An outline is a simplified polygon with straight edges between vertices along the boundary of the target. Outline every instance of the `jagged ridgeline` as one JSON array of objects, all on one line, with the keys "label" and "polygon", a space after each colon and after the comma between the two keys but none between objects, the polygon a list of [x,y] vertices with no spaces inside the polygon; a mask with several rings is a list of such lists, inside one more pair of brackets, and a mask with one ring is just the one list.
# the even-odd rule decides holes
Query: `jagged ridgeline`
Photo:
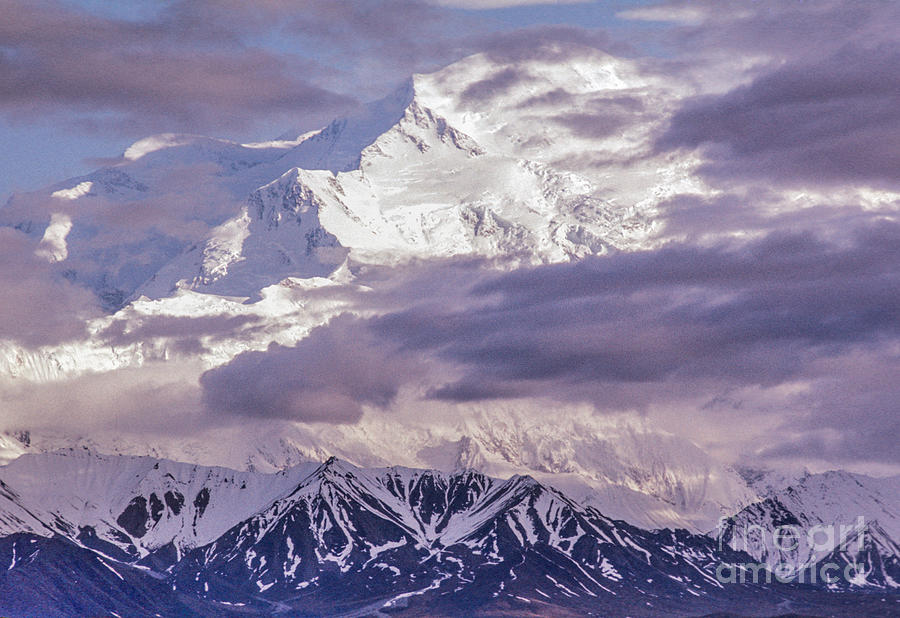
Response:
[{"label": "jagged ridgeline", "polygon": [[245,473],[141,457],[102,457],[81,452],[25,456],[0,471],[0,510],[3,524],[0,555],[9,568],[0,575],[0,611],[13,614],[42,610],[42,615],[151,612],[208,615],[295,613],[306,615],[393,611],[413,613],[589,613],[611,615],[663,615],[740,610],[750,602],[761,612],[774,612],[785,602],[812,612],[850,607],[896,607],[897,598],[870,593],[847,594],[773,582],[722,583],[720,565],[751,564],[755,559],[709,536],[665,529],[651,532],[610,518],[525,475],[499,480],[471,470],[454,474],[403,468],[362,469],[333,458],[322,464],[307,464],[275,474]]}]

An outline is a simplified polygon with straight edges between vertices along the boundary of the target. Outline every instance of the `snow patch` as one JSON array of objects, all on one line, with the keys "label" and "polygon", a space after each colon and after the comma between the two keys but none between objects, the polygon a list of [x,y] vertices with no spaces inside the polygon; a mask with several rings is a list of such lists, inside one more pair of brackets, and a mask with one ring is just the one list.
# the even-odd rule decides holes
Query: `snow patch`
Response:
[{"label": "snow patch", "polygon": [[83,181],[71,188],[58,190],[52,193],[51,196],[58,199],[69,200],[74,200],[90,193],[93,187],[93,181]]}]

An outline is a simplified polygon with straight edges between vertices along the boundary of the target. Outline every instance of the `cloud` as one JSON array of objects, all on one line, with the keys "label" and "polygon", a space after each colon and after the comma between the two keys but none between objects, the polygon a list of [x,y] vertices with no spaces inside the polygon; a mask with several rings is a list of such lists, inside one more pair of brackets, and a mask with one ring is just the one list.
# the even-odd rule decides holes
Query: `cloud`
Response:
[{"label": "cloud", "polygon": [[308,80],[307,76],[317,74],[314,62],[288,64],[287,59],[273,52],[244,44],[237,31],[217,27],[215,20],[203,21],[191,15],[171,13],[143,21],[125,21],[80,11],[55,2],[38,3],[5,0],[3,10],[5,16],[0,31],[0,110],[26,119],[50,113],[84,113],[99,127],[123,122],[139,129],[193,130],[230,127],[232,131],[253,124],[258,115],[291,114],[298,116],[330,115],[354,102],[351,98],[335,94]]},{"label": "cloud", "polygon": [[289,65],[299,74],[305,73],[312,83],[329,90],[368,100],[383,97],[414,72],[436,68],[464,56],[471,47],[464,41],[487,30],[484,25],[471,16],[420,0],[332,0],[328,2],[281,0],[265,0],[249,3],[232,0],[187,0],[173,3],[166,13],[168,23],[195,24],[202,30],[216,29],[228,33],[238,41],[262,41],[262,47]]},{"label": "cloud", "polygon": [[669,22],[687,24],[701,24],[710,17],[709,11],[705,7],[697,6],[678,5],[674,3],[637,8],[620,11],[617,15],[623,19],[646,21]]},{"label": "cloud", "polygon": [[846,45],[871,46],[896,39],[896,28],[891,27],[900,14],[900,7],[890,2],[848,2],[841,0],[823,0],[813,3],[760,2],[753,0],[736,0],[725,6],[714,0],[676,0],[622,11],[617,15],[623,19],[666,22],[669,26],[658,31],[654,40],[665,45],[679,56],[693,63],[702,63],[704,58],[729,56],[742,62],[754,57],[766,57],[774,61],[767,66],[775,66],[784,59],[807,60],[830,55]]},{"label": "cloud", "polygon": [[535,60],[546,62],[563,62],[584,55],[586,48],[602,51],[624,57],[633,56],[637,53],[635,48],[627,42],[613,37],[606,31],[561,24],[543,24],[518,29],[476,33],[464,40],[468,42],[469,53],[484,52],[498,63]]},{"label": "cloud", "polygon": [[55,343],[85,336],[85,319],[98,313],[93,297],[90,293],[73,285],[55,272],[48,260],[41,253],[41,245],[33,238],[15,229],[0,227],[0,287],[3,291],[3,301],[0,305],[0,339],[7,339],[31,346]]},{"label": "cloud", "polygon": [[797,440],[773,440],[759,448],[758,457],[793,459],[799,454],[842,463],[872,460],[900,465],[900,455],[897,451],[895,437],[900,429],[900,418],[896,410],[898,393],[895,377],[900,369],[900,358],[894,345],[871,346],[866,350],[836,357],[826,357],[819,360],[815,375],[808,388],[793,397],[790,406],[800,411],[796,416],[785,418],[783,433],[799,436]]},{"label": "cloud", "polygon": [[605,138],[619,133],[626,129],[640,123],[647,124],[656,121],[656,115],[647,111],[643,101],[637,97],[632,95],[598,97],[588,102],[577,111],[572,111],[552,116],[553,120],[566,128],[574,134],[597,139]]},{"label": "cloud", "polygon": [[679,148],[702,148],[707,160],[700,171],[719,181],[773,181],[789,185],[825,186],[849,183],[888,188],[900,187],[900,155],[894,145],[900,137],[900,79],[895,68],[900,61],[896,46],[879,46],[871,49],[851,47],[814,62],[792,63],[759,77],[750,84],[720,96],[706,97],[688,103],[675,114],[668,129],[656,142],[657,151]]},{"label": "cloud", "polygon": [[[375,317],[340,319],[320,328],[295,348],[272,347],[269,351],[242,355],[225,368],[211,371],[202,379],[207,407],[252,416],[281,416],[301,420],[355,422],[366,406],[390,411],[397,393],[408,387],[423,395],[422,411],[449,405],[528,400],[587,403],[602,413],[638,412],[654,416],[701,441],[691,428],[707,424],[702,440],[774,459],[776,444],[800,459],[813,456],[812,443],[822,431],[851,427],[831,451],[832,461],[896,461],[891,447],[878,439],[880,427],[893,427],[891,404],[900,394],[889,368],[897,366],[895,347],[900,343],[897,255],[900,250],[900,223],[873,215],[848,225],[841,234],[811,232],[771,232],[752,240],[730,240],[707,246],[673,243],[659,250],[615,254],[569,263],[498,272],[474,261],[422,265],[405,270],[362,272],[360,277],[380,289],[358,299]],[[737,421],[767,432],[762,446],[747,437],[729,442],[727,427]],[[859,372],[854,367],[877,367],[883,362],[885,370]]]},{"label": "cloud", "polygon": [[871,194],[850,188],[816,191],[798,196],[784,193],[775,187],[753,186],[732,192],[721,192],[713,195],[679,194],[659,204],[659,220],[662,225],[661,234],[668,238],[678,238],[693,244],[705,244],[711,240],[728,236],[757,236],[782,230],[811,230],[821,237],[842,236],[846,230],[868,225],[882,217],[889,221],[895,217],[899,203],[895,194],[875,192]]},{"label": "cloud", "polygon": [[141,317],[136,323],[128,318],[117,317],[94,336],[110,346],[120,347],[162,339],[167,340],[168,346],[175,351],[187,354],[198,354],[206,349],[203,339],[217,339],[228,338],[254,330],[259,325],[260,317],[251,315],[228,316],[224,315],[200,316],[156,316],[150,315]]},{"label": "cloud", "polygon": [[[478,398],[545,395],[552,389],[559,397],[588,398],[604,406],[610,394],[619,400],[616,387],[674,380],[712,380],[726,383],[767,385],[794,378],[820,346],[843,348],[884,335],[897,336],[896,326],[888,316],[900,306],[887,290],[894,282],[889,256],[900,244],[900,230],[894,225],[889,232],[863,231],[851,250],[835,248],[808,235],[777,234],[747,246],[710,248],[674,247],[651,253],[625,254],[564,265],[517,272],[481,283],[474,291],[479,294],[500,294],[500,303],[477,311],[430,314],[411,309],[374,320],[376,332],[434,352],[442,359],[465,368],[465,378],[435,391],[434,397],[455,399]],[[647,403],[635,388],[633,404]]]},{"label": "cloud", "polygon": [[426,0],[431,4],[455,8],[478,10],[482,10],[522,6],[541,5],[578,4],[591,2],[594,0]]},{"label": "cloud", "polygon": [[[68,130],[129,135],[176,131],[251,136],[274,125],[307,131],[349,111],[360,102],[384,96],[412,73],[433,70],[472,53],[483,51],[520,56],[549,40],[595,45],[610,43],[605,33],[566,26],[549,26],[510,31],[505,22],[490,22],[447,5],[419,0],[334,0],[327,2],[268,0],[250,2],[198,0],[166,2],[126,20],[54,0],[40,3],[4,0],[2,11],[7,16],[0,28],[0,114],[25,122],[51,119]],[[468,3],[475,8],[528,3],[496,1]]]},{"label": "cloud", "polygon": [[123,436],[139,436],[145,441],[148,435],[167,436],[196,430],[211,419],[204,417],[197,380],[200,363],[171,361],[164,363],[149,363],[144,366],[99,373],[90,373],[68,379],[38,384],[28,381],[0,380],[0,400],[3,429],[26,429],[53,434],[57,432],[73,437],[111,431]]},{"label": "cloud", "polygon": [[420,369],[410,357],[395,354],[386,346],[375,347],[371,336],[357,319],[349,316],[342,316],[332,320],[328,326],[315,329],[294,348],[273,344],[264,352],[244,352],[225,365],[208,371],[200,379],[206,409],[214,414],[234,414],[248,417],[281,418],[307,422],[350,423],[360,420],[365,405],[384,409],[394,400],[401,386],[420,374]]},{"label": "cloud", "polygon": [[483,103],[503,94],[518,84],[529,78],[527,71],[522,71],[511,67],[507,67],[484,79],[473,82],[466,87],[461,94],[461,98],[468,104],[477,103]]}]

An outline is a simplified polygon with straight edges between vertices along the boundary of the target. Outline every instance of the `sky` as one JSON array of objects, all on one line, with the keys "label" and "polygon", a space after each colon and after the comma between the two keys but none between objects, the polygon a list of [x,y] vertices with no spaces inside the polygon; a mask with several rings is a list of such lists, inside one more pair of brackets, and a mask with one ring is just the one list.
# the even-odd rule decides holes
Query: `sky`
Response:
[{"label": "sky", "polygon": [[636,29],[616,14],[640,1],[560,3],[387,0],[356,2],[351,0],[234,2],[63,0],[58,1],[2,0],[4,22],[0,27],[0,49],[3,53],[0,105],[0,200],[5,202],[11,192],[34,190],[60,180],[93,170],[105,159],[120,155],[134,141],[154,133],[189,132],[253,142],[316,128],[363,102],[384,96],[413,72],[433,69],[502,40],[503,35],[525,28],[540,30],[552,24],[607,29],[611,32]]},{"label": "sky", "polygon": [[[900,431],[900,148],[900,8],[893,2],[540,2],[509,0],[300,0],[143,2],[0,0],[0,196],[44,186],[118,160],[130,143],[149,134],[184,132],[248,141],[300,135],[393,90],[414,72],[431,71],[478,51],[509,60],[528,58],[546,43],[592,47],[632,61],[650,79],[673,86],[663,108],[628,98],[552,118],[574,137],[602,139],[608,132],[648,125],[634,163],[684,161],[702,192],[675,189],[656,206],[661,235],[647,249],[499,272],[475,261],[434,262],[361,275],[360,283],[383,287],[378,294],[341,293],[354,311],[329,322],[295,345],[245,353],[164,395],[171,409],[237,418],[276,417],[307,422],[353,424],[368,411],[387,411],[411,389],[420,393],[418,405],[446,406],[535,399],[637,416],[692,439],[720,455],[754,463],[795,462],[873,471],[900,471],[896,437]],[[63,278],[20,231],[0,227],[0,282],[6,290],[0,336],[32,348],[83,334],[85,319],[101,315],[97,300],[69,274]],[[79,379],[77,409],[93,410],[86,417],[58,404],[59,391],[5,386],[5,401],[18,401],[17,423],[42,409],[51,423],[108,424],[101,399],[114,392],[139,394],[107,414],[148,422],[139,402],[172,382],[160,367]],[[112,323],[99,335],[115,342],[163,333],[193,350],[204,336],[253,326],[251,317],[148,322],[138,333]],[[513,71],[470,87],[471,102],[486,102],[524,78]],[[181,209],[193,189],[176,178],[160,208]],[[596,171],[609,163],[587,151],[560,164]],[[154,224],[161,237],[187,242],[194,231]],[[100,210],[96,216],[123,227],[139,216]],[[14,207],[40,209],[25,196]]]}]

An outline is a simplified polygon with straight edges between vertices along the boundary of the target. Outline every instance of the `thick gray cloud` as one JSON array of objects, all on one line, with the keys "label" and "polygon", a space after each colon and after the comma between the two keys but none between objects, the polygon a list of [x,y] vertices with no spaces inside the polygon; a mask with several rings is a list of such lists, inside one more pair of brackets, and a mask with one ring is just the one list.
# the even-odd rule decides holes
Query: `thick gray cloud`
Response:
[{"label": "thick gray cloud", "polygon": [[80,11],[60,3],[4,0],[0,9],[4,15],[0,30],[0,110],[26,119],[50,112],[87,114],[87,124],[97,128],[129,126],[131,131],[166,130],[241,129],[255,122],[256,117],[290,113],[297,117],[327,117],[353,103],[352,99],[331,92],[308,79],[322,74],[311,61],[289,63],[285,57],[242,42],[239,30],[220,27],[215,20],[174,12],[141,21],[121,20]]},{"label": "thick gray cloud", "polygon": [[716,94],[686,101],[654,144],[656,153],[679,149],[699,149],[706,160],[700,171],[715,185],[754,184],[821,188],[847,184],[897,188],[897,151],[890,146],[900,135],[898,64],[896,23],[900,16],[900,4],[889,2],[848,2],[829,0],[813,3],[734,1],[724,11],[720,3],[709,0],[691,2],[679,0],[622,12],[622,17],[667,23],[659,32],[658,43],[671,51],[671,57],[659,60],[657,68],[681,77],[701,92]]},{"label": "thick gray cloud", "polygon": [[727,93],[690,102],[673,117],[670,126],[657,142],[657,150],[703,147],[708,160],[701,171],[716,179],[763,180],[799,185],[817,186],[852,183],[894,188],[900,187],[900,153],[895,146],[900,138],[900,77],[896,69],[900,61],[900,52],[895,44],[870,48],[848,47],[832,55],[811,62],[791,63],[758,78],[748,85]]},{"label": "thick gray cloud", "polygon": [[386,407],[393,401],[402,385],[419,375],[419,367],[409,355],[398,355],[385,345],[375,346],[371,335],[361,322],[349,316],[335,318],[328,326],[315,329],[294,348],[273,344],[264,352],[247,352],[239,355],[226,365],[206,372],[200,379],[205,407],[213,413],[227,413],[253,417],[285,418],[308,422],[349,423],[359,420],[365,406]]},{"label": "thick gray cloud", "polygon": [[868,46],[896,39],[897,34],[895,25],[900,14],[900,6],[893,2],[858,2],[842,0],[821,0],[817,2],[762,2],[755,0],[735,0],[724,7],[715,0],[673,0],[621,12],[621,17],[666,23],[668,27],[658,30],[659,42],[667,45],[680,56],[692,63],[703,63],[704,57],[719,56],[744,57],[764,56],[775,60],[769,67],[776,66],[784,59],[813,59],[831,55],[846,45]]},{"label": "thick gray cloud", "polygon": [[[240,356],[225,369],[212,371],[203,380],[208,406],[253,415],[282,415],[304,419],[351,421],[359,417],[363,405],[388,406],[404,384],[424,384],[425,399],[459,403],[521,398],[593,403],[600,411],[647,410],[673,405],[679,412],[752,424],[781,406],[780,433],[768,439],[763,458],[828,456],[834,461],[898,461],[894,446],[883,438],[883,430],[896,428],[900,388],[892,377],[900,335],[900,269],[900,224],[874,216],[839,234],[773,232],[757,240],[724,242],[709,247],[677,243],[655,251],[626,253],[500,273],[467,261],[427,266],[394,275],[395,282],[380,281],[382,292],[364,301],[370,307],[389,302],[378,317],[336,320],[296,347]],[[405,376],[409,368],[427,365],[435,370]],[[813,450],[826,437],[831,445],[826,453]],[[752,392],[767,393],[754,402]]]},{"label": "thick gray cloud", "polygon": [[771,384],[799,375],[804,362],[824,348],[836,351],[883,337],[897,337],[900,300],[893,291],[898,285],[895,256],[900,248],[900,229],[895,223],[859,230],[844,248],[805,234],[775,234],[754,244],[703,249],[681,245],[649,253],[626,254],[516,272],[482,282],[474,291],[478,294],[500,295],[502,301],[476,311],[436,313],[411,309],[374,320],[374,330],[410,346],[433,350],[438,356],[467,368],[466,378],[434,392],[437,398],[489,398],[497,387],[497,396],[542,394],[551,388],[604,401],[604,384],[659,382],[671,379],[713,379],[742,384]]},{"label": "thick gray cloud", "polygon": [[77,287],[58,275],[45,258],[35,254],[40,246],[36,240],[15,229],[0,227],[0,287],[2,294],[0,305],[0,339],[10,339],[24,345],[38,345],[56,343],[86,336],[85,321],[88,317],[99,314],[95,299],[89,292]]}]

